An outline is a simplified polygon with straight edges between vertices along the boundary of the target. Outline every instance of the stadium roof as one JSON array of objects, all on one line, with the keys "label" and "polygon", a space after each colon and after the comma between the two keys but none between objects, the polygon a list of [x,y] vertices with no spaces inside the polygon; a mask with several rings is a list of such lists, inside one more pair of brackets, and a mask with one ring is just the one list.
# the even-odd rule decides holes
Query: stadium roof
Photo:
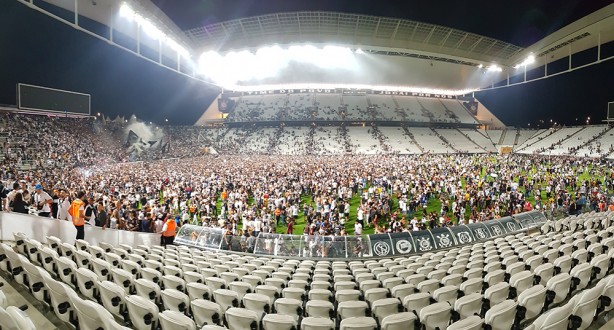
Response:
[{"label": "stadium roof", "polygon": [[308,42],[313,43],[334,43],[354,46],[368,52],[393,52],[419,55],[426,53],[439,54],[439,58],[449,57],[445,61],[462,63],[474,60],[489,62],[506,62],[524,49],[520,47],[497,39],[438,25],[403,19],[334,12],[311,11],[269,14],[232,20],[203,26],[185,31],[186,35],[191,39],[196,49],[224,51],[249,48],[269,44],[282,44]]},{"label": "stadium roof", "polygon": [[[462,26],[465,21],[480,23],[490,21],[479,34],[441,25],[421,22],[405,18],[394,18],[364,14],[374,8],[362,8],[361,12],[345,13],[334,11],[302,11],[269,13],[274,10],[293,8],[287,2],[271,1],[258,1],[246,9],[238,5],[249,0],[239,0],[231,6],[224,2],[218,3],[218,8],[232,8],[234,13],[226,18],[233,18],[182,31],[187,26],[194,26],[194,21],[186,23],[183,15],[172,12],[179,9],[184,15],[203,1],[186,0],[179,6],[176,1],[152,0],[95,0],[89,1],[39,0],[34,5],[49,3],[71,12],[78,4],[78,14],[112,28],[120,35],[131,37],[144,46],[160,52],[158,58],[149,59],[162,65],[162,58],[172,58],[169,68],[192,76],[196,75],[197,61],[202,53],[209,50],[224,53],[234,50],[255,50],[263,46],[303,44],[343,46],[369,54],[394,56],[375,56],[362,62],[353,76],[338,72],[330,77],[319,71],[311,71],[301,68],[281,72],[275,79],[243,80],[243,85],[259,85],[305,83],[335,83],[342,84],[358,81],[371,85],[407,86],[454,90],[464,90],[488,87],[518,73],[514,67],[530,56],[535,58],[534,66],[524,66],[529,70],[610,41],[614,40],[614,4],[605,6],[599,1],[584,5],[577,0],[565,5],[565,13],[557,12],[558,24],[551,24],[555,19],[549,15],[550,29],[557,27],[556,31],[543,31],[523,43],[527,48],[488,36],[496,15],[486,15],[490,7],[478,6],[467,11],[473,15],[451,15],[448,10],[462,7],[446,7],[442,15],[448,18],[435,21]],[[161,46],[158,40],[143,36],[131,21],[121,18],[121,6],[125,3],[152,23],[176,45],[191,54],[191,59],[179,60],[177,47]],[[324,6],[330,2],[315,1],[320,7],[354,10],[366,4],[351,6],[346,1],[333,1],[338,7]],[[508,15],[499,15],[502,23],[499,29],[515,29],[504,25],[520,9],[511,5]],[[372,11],[386,16],[397,7],[400,16],[405,4],[382,4],[388,11]],[[498,70],[484,74],[487,69],[493,66]],[[255,11],[264,15],[248,16]],[[305,8],[309,6],[296,4],[296,8]],[[142,57],[137,46],[135,53]],[[526,43],[530,39],[537,42]],[[470,2],[462,6],[471,6]]]}]

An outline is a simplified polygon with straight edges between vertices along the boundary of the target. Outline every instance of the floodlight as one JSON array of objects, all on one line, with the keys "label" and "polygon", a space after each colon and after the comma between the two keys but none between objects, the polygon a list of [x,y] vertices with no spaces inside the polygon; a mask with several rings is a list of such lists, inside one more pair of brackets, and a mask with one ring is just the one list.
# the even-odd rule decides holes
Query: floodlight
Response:
[{"label": "floodlight", "polygon": [[160,39],[161,40],[163,39],[164,35],[149,19],[143,19],[140,23],[142,30],[153,39],[156,40]]},{"label": "floodlight", "polygon": [[124,2],[120,7],[120,15],[131,20],[134,18],[135,12],[128,4]]},{"label": "floodlight", "polygon": [[171,38],[167,36],[165,40],[166,44],[172,49],[178,53],[182,56],[186,58],[188,58],[190,55],[188,51],[183,47],[176,42]]},{"label": "floodlight", "polygon": [[490,65],[487,69],[488,71],[495,72],[501,72],[502,70],[503,69],[495,64]]},{"label": "floodlight", "polygon": [[302,89],[314,89],[321,90],[342,88],[343,89],[368,89],[393,92],[403,92],[428,94],[449,95],[464,95],[475,91],[474,89],[458,90],[447,90],[418,87],[404,86],[383,86],[373,85],[351,84],[332,84],[310,83],[303,83],[299,84],[269,85],[255,85],[251,86],[232,84],[224,86],[227,89],[239,92],[242,91],[251,91],[251,92],[267,90]]},{"label": "floodlight", "polygon": [[523,66],[525,67],[528,65],[535,63],[535,56],[532,54],[531,54],[519,64],[518,64],[513,68],[517,69]]},{"label": "floodlight", "polygon": [[218,75],[223,75],[223,67],[224,65],[222,56],[216,52],[212,51],[209,51],[202,54],[199,59],[198,64],[198,72],[215,80]]},{"label": "floodlight", "polygon": [[336,46],[325,46],[321,51],[320,61],[315,64],[325,68],[352,68],[354,61],[354,53],[348,48]]},{"label": "floodlight", "polygon": [[483,64],[479,64],[478,67],[479,68],[483,68]]},{"label": "floodlight", "polygon": [[286,52],[279,46],[275,45],[270,47],[263,47],[257,50],[255,56],[255,63],[254,74],[256,78],[260,79],[268,77],[275,76],[279,71],[279,70],[287,65],[288,60]]},{"label": "floodlight", "polygon": [[313,63],[321,61],[322,53],[313,45],[296,45],[294,46],[290,46],[287,51],[288,57],[290,61],[294,61],[302,63],[306,63],[311,62]]},{"label": "floodlight", "polygon": [[361,48],[357,48],[359,49],[356,49],[355,53],[358,54],[365,54],[365,53]]}]

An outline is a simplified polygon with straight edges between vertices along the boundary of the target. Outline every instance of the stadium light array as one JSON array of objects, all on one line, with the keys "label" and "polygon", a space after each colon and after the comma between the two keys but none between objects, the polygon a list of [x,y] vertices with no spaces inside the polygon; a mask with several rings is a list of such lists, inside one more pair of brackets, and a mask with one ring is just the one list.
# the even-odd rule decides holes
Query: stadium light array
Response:
[{"label": "stadium light array", "polygon": [[502,70],[502,68],[495,64],[493,64],[487,67],[487,71],[494,72],[501,72]]},{"label": "stadium light array", "polygon": [[188,50],[182,46],[177,43],[174,39],[167,35],[160,29],[149,19],[144,17],[131,8],[128,4],[124,2],[120,7],[119,14],[120,12],[120,16],[132,21],[136,22],[140,27],[142,31],[155,40],[159,40],[163,42],[170,48],[185,58],[189,58],[191,56]]},{"label": "stadium light array", "polygon": [[357,68],[356,53],[349,48],[330,45],[320,48],[313,45],[294,45],[284,49],[278,46],[269,46],[263,47],[254,52],[246,51],[232,51],[222,55],[213,51],[207,51],[200,56],[198,66],[198,72],[223,86],[233,85],[239,82],[255,79],[262,79],[275,76],[292,62],[303,64],[309,64],[326,69],[336,69],[353,70]]},{"label": "stadium light array", "polygon": [[535,63],[535,56],[532,54],[531,54],[522,62],[514,66],[515,69],[517,69],[521,67],[525,67],[531,64]]},{"label": "stadium light array", "polygon": [[375,90],[389,92],[402,92],[426,94],[449,95],[455,96],[468,94],[474,92],[476,89],[454,90],[434,89],[430,88],[406,86],[393,86],[350,84],[331,84],[309,83],[304,83],[302,84],[266,85],[256,85],[252,86],[240,85],[231,85],[224,87],[231,91],[241,92],[253,92],[271,90],[319,90],[344,89],[367,90]]}]

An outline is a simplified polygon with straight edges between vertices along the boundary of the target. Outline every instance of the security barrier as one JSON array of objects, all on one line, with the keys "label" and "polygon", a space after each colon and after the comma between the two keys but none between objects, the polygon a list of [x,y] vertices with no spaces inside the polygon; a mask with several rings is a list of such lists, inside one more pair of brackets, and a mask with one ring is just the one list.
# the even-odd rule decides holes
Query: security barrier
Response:
[{"label": "security barrier", "polygon": [[223,229],[186,225],[181,227],[175,240],[176,244],[215,250],[229,250],[270,256],[324,259],[335,259],[377,257],[388,257],[418,253],[425,253],[468,244],[510,234],[524,231],[541,226],[547,220],[541,212],[532,211],[508,217],[478,223],[419,231],[367,235],[361,236],[331,236],[268,234],[260,233],[256,239],[229,235]]}]

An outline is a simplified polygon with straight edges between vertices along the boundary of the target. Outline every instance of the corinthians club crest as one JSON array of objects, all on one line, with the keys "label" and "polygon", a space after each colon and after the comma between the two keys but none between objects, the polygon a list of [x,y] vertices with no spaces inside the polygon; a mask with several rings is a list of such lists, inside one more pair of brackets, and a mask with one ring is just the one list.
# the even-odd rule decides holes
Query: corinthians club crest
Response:
[{"label": "corinthians club crest", "polygon": [[421,251],[428,251],[432,249],[433,247],[429,239],[425,237],[421,237],[416,239],[418,243],[419,249]]},{"label": "corinthians club crest", "polygon": [[508,230],[511,232],[515,231],[517,230],[516,225],[514,222],[508,222],[507,225]]},{"label": "corinthians club crest", "polygon": [[495,236],[499,236],[503,234],[503,232],[501,227],[497,225],[495,225],[491,227],[495,235]]},{"label": "corinthians club crest", "polygon": [[482,228],[477,228],[475,231],[475,233],[478,239],[485,239],[487,236],[485,230]]},{"label": "corinthians club crest", "polygon": [[404,254],[410,253],[412,249],[412,244],[407,240],[403,239],[396,241],[396,248],[399,253]]},{"label": "corinthians club crest", "polygon": [[373,246],[373,253],[377,255],[378,256],[385,256],[389,254],[390,252],[390,245],[389,245],[386,243],[381,241],[377,241]]},{"label": "corinthians club crest", "polygon": [[467,232],[458,232],[457,235],[458,239],[461,244],[466,244],[472,242],[472,240],[470,234]]},{"label": "corinthians club crest", "polygon": [[449,234],[442,234],[437,237],[439,242],[439,246],[444,248],[447,247],[451,246],[453,242],[452,241]]}]

